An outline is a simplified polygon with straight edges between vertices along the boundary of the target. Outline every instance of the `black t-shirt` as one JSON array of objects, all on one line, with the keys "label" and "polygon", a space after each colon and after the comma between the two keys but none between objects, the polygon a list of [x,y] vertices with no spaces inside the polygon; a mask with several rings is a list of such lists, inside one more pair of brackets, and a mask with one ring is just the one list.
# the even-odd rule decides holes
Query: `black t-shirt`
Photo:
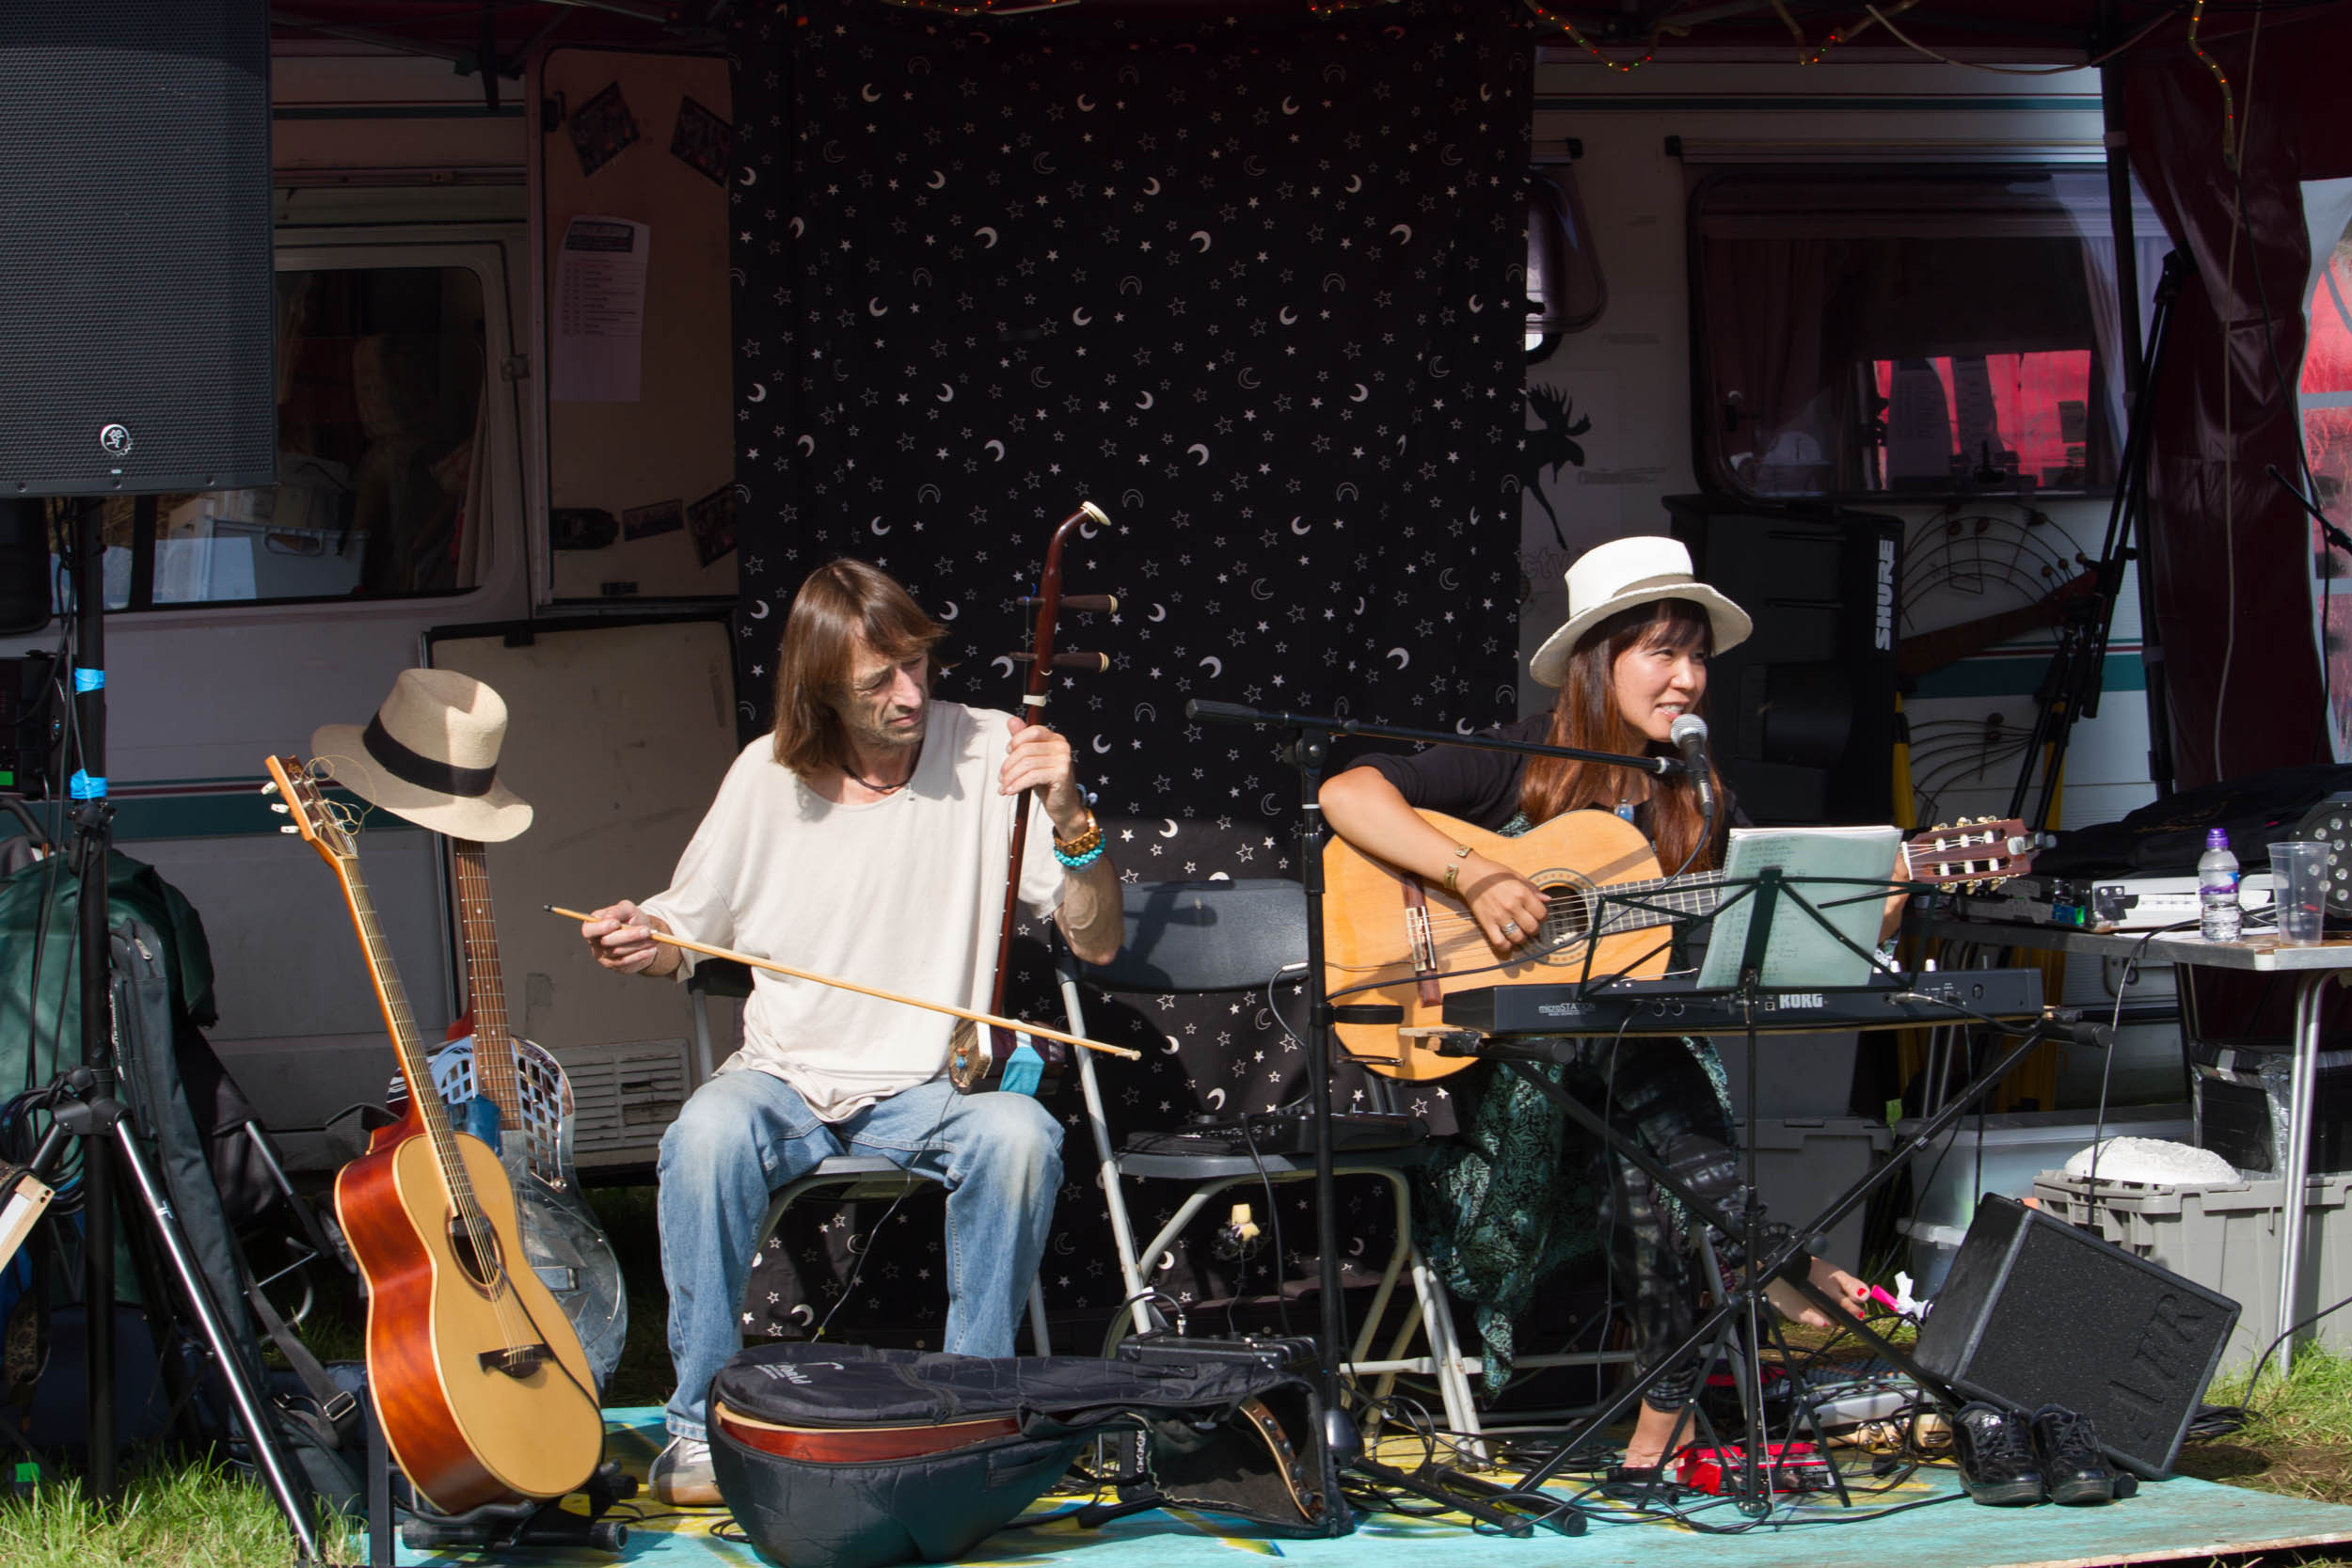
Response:
[{"label": "black t-shirt", "polygon": [[[1490,831],[1501,831],[1519,811],[1520,791],[1528,757],[1518,753],[1461,747],[1434,746],[1415,754],[1376,753],[1360,758],[1358,765],[1372,767],[1396,786],[1409,805],[1438,812]],[[1546,740],[1551,715],[1538,713],[1485,732],[1502,739],[1540,744]],[[1722,819],[1729,826],[1750,826],[1727,783],[1723,786]],[[1637,803],[1632,821],[1646,836],[1651,836],[1648,802]],[[1655,741],[1645,749],[1650,754],[1672,757],[1678,753]]]}]

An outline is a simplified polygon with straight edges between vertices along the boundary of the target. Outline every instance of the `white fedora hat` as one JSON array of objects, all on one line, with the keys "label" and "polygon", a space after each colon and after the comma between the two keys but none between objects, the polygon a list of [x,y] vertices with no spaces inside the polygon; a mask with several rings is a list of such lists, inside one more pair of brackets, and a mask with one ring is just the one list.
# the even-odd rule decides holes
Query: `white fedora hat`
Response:
[{"label": "white fedora hat", "polygon": [[1565,573],[1569,617],[1538,649],[1528,665],[1531,677],[1542,685],[1556,687],[1564,681],[1566,660],[1581,638],[1598,623],[1626,609],[1669,599],[1686,600],[1704,610],[1711,626],[1711,652],[1721,652],[1745,640],[1752,631],[1752,619],[1726,596],[1693,578],[1689,551],[1680,541],[1665,535],[1634,535],[1597,546],[1581,556]]},{"label": "white fedora hat", "polygon": [[401,672],[390,693],[367,725],[324,725],[312,735],[311,755],[327,766],[334,781],[368,801],[421,827],[454,837],[487,843],[512,839],[530,827],[533,809],[497,780],[496,768],[508,718],[505,703],[493,689],[473,678],[449,670],[409,669]]}]

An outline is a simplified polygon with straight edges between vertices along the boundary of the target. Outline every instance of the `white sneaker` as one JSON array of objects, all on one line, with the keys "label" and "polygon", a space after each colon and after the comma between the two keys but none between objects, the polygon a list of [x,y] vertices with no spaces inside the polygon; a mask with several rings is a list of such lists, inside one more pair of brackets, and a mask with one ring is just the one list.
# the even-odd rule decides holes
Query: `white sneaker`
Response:
[{"label": "white sneaker", "polygon": [[652,1463],[649,1474],[650,1489],[657,1502],[675,1507],[704,1507],[720,1505],[723,1501],[715,1479],[708,1441],[676,1434]]}]

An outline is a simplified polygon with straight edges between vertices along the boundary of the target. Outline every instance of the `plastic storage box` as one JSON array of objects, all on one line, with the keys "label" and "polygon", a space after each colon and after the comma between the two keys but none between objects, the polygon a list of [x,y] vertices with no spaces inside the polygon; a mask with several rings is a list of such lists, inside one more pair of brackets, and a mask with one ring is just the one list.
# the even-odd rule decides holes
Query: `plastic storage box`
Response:
[{"label": "plastic storage box", "polygon": [[[1793,1226],[1805,1226],[1834,1198],[1867,1175],[1892,1142],[1884,1123],[1851,1117],[1760,1119],[1752,1137],[1742,1124],[1738,1131],[1755,1151],[1758,1194],[1770,1221]],[[1825,1235],[1817,1251],[1829,1261],[1851,1270],[1860,1268],[1865,1207],[1858,1205]]]},{"label": "plastic storage box", "polygon": [[[2188,1142],[2192,1120],[2185,1105],[2114,1107],[2098,1122],[2081,1110],[1995,1114],[1964,1118],[1936,1143],[1911,1157],[1914,1212],[1901,1227],[1909,1240],[1915,1291],[1931,1299],[1965,1235],[1980,1194],[1989,1193],[2022,1199],[2031,1195],[2039,1174],[2062,1167],[2070,1157],[2101,1137],[2125,1136]],[[1908,1133],[1917,1123],[1897,1123],[1896,1133]]]},{"label": "plastic storage box", "polygon": [[[2280,1330],[2277,1305],[2283,1181],[2272,1180],[2198,1186],[2125,1183],[2100,1178],[2094,1203],[2088,1177],[2062,1177],[2054,1172],[2034,1182],[2034,1195],[2052,1216],[2092,1232],[2185,1278],[2239,1300],[2243,1311],[2221,1365],[2249,1368]],[[2297,1322],[2352,1294],[2352,1173],[2310,1178],[2297,1299],[2286,1321]],[[2352,1349],[2352,1308],[2323,1319],[2310,1332],[2337,1350]]]}]

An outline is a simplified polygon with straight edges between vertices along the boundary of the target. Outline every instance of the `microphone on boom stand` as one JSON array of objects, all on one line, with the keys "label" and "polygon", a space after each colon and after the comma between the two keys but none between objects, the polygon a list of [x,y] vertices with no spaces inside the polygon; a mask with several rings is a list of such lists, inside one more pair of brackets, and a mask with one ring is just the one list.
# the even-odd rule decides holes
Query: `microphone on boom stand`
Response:
[{"label": "microphone on boom stand", "polygon": [[1696,790],[1702,817],[1702,827],[1698,843],[1704,845],[1711,839],[1716,811],[1716,796],[1707,752],[1708,727],[1705,720],[1694,714],[1685,713],[1673,720],[1668,736],[1681,752],[1683,768]]}]

